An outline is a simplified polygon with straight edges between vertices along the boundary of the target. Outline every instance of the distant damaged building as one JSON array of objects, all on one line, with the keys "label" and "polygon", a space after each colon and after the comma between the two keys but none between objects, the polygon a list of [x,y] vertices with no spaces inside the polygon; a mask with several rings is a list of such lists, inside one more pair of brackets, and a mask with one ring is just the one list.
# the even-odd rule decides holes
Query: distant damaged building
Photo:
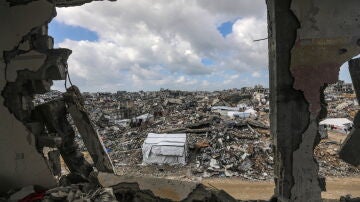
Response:
[{"label": "distant damaged building", "polygon": [[354,91],[352,83],[345,83],[343,80],[339,80],[339,81],[333,84],[330,84],[327,88],[325,92],[330,94],[333,93],[350,93],[350,94],[354,93]]}]

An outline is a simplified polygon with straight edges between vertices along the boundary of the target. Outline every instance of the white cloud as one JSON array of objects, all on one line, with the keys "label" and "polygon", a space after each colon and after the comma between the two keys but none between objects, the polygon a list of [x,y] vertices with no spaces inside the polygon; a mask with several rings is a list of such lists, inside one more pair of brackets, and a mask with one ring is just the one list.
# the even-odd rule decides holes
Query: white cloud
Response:
[{"label": "white cloud", "polygon": [[[57,9],[58,16],[54,19],[68,25],[80,26],[98,33],[99,41],[78,41],[66,40],[58,46],[72,49],[73,53],[69,60],[69,68],[72,76],[72,80],[77,82],[81,89],[92,91],[100,90],[115,91],[122,87],[126,90],[155,89],[162,87],[180,89],[221,89],[236,84],[239,88],[242,83],[239,75],[264,70],[267,66],[267,41],[253,42],[254,39],[267,37],[266,26],[266,9],[264,0],[245,1],[233,0],[216,1],[196,0],[192,1],[178,0],[123,0],[114,2],[94,2],[80,7],[64,8]],[[233,33],[224,38],[216,28],[222,23],[234,19]],[[202,58],[209,58],[215,62],[210,66],[206,66],[201,63]],[[237,77],[225,71],[236,71]],[[207,79],[218,77],[214,82]],[[229,75],[235,77],[230,79]]]},{"label": "white cloud", "polygon": [[251,77],[260,78],[261,76],[262,75],[258,72],[256,71],[251,74],[253,76]]}]

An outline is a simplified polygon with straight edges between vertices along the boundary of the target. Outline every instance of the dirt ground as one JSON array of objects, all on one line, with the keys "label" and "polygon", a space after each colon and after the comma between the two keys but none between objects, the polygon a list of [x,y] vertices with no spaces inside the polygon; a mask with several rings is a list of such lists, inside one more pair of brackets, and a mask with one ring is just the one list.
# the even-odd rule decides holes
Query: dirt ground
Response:
[{"label": "dirt ground", "polygon": [[[260,199],[265,200],[270,199],[274,191],[274,185],[273,181],[250,181],[240,178],[232,177],[234,178],[201,178],[192,179],[190,176],[190,167],[183,167],[183,169],[174,169],[174,167],[168,166],[161,166],[156,168],[162,170],[162,175],[153,176],[150,171],[156,169],[151,166],[139,166],[135,169],[118,169],[116,174],[123,174],[125,173],[129,175],[142,176],[165,177],[169,179],[192,180],[201,181],[202,183],[211,187],[224,190],[237,199],[245,200],[254,199]],[[326,177],[326,185],[327,191],[322,193],[322,197],[325,199],[338,199],[341,197],[349,194],[353,197],[360,197],[360,176],[350,177]],[[85,152],[85,157],[91,161],[91,158],[87,152]],[[66,167],[64,163],[62,161],[62,166]]]},{"label": "dirt ground", "polygon": [[342,144],[346,138],[347,136],[347,135],[340,133],[332,131],[328,132],[328,140],[335,141],[339,143],[340,144]]},{"label": "dirt ground", "polygon": [[[249,181],[245,181],[240,179],[232,178],[214,178],[210,179],[206,179],[202,180],[202,183],[209,186],[224,190],[237,199],[247,200],[252,199],[261,199],[265,200],[270,199],[273,194],[274,190],[274,185],[273,181],[255,181],[257,182]],[[346,178],[326,178],[327,187],[326,185],[327,191],[322,193],[322,197],[325,199],[338,199],[342,196],[349,194],[355,197],[360,197],[360,178]]]}]

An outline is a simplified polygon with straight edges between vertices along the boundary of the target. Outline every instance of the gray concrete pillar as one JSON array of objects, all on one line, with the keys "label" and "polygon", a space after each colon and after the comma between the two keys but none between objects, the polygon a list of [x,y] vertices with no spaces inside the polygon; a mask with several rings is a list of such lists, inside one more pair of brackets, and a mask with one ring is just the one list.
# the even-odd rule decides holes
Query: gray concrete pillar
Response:
[{"label": "gray concrete pillar", "polygon": [[[279,201],[320,201],[321,197],[317,174],[312,173],[317,171],[317,165],[313,162],[305,166],[302,164],[307,163],[308,158],[313,156],[313,145],[314,140],[317,133],[317,117],[310,116],[309,106],[302,92],[293,88],[294,79],[290,71],[291,57],[291,51],[295,43],[297,29],[300,25],[296,18],[290,9],[291,4],[291,0],[267,0],[268,16],[269,50],[270,96],[270,109],[271,131],[274,144],[274,160],[275,184],[276,182],[275,194]],[[304,135],[308,137],[303,140],[309,141],[308,145],[302,143]],[[300,162],[301,156],[306,161]],[[298,163],[293,159],[297,157]],[[309,174],[303,174],[308,170]]]}]

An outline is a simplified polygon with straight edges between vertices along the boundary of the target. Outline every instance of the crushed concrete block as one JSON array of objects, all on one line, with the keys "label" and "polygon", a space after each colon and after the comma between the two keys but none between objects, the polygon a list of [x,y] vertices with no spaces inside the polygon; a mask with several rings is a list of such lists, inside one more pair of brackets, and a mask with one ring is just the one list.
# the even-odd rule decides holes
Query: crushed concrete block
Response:
[{"label": "crushed concrete block", "polygon": [[66,93],[64,95],[64,99],[68,106],[68,110],[75,123],[76,126],[79,131],[80,135],[82,136],[87,149],[92,157],[95,167],[100,171],[114,173],[113,165],[110,158],[107,153],[105,148],[86,110],[84,107],[84,101],[82,96],[79,90],[76,86],[71,86],[73,87],[68,88]]},{"label": "crushed concrete block", "polygon": [[183,200],[188,197],[189,194],[196,188],[198,183],[194,182],[182,181],[176,180],[172,180],[161,178],[140,177],[124,176],[119,176],[112,174],[104,173],[100,172],[97,177],[97,178],[102,187],[114,187],[114,192],[116,193],[116,187],[118,187],[122,184],[126,185],[127,184],[134,183],[138,186],[139,190],[147,190],[151,191],[154,195],[158,197],[175,201],[179,201]]}]

